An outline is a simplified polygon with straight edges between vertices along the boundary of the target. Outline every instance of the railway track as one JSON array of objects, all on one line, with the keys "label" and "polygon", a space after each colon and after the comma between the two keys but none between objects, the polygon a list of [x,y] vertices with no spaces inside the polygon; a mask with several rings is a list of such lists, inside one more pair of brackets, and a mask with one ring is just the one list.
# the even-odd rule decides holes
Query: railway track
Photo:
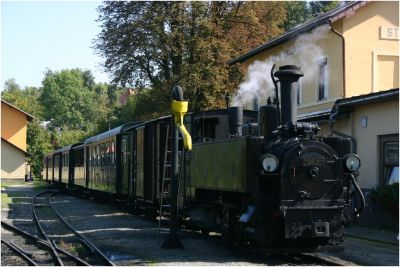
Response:
[{"label": "railway track", "polygon": [[299,253],[297,254],[293,254],[273,255],[269,255],[272,257],[282,261],[283,262],[288,265],[298,266],[299,265],[308,265],[329,266],[344,266],[349,264],[345,263],[338,259],[328,258],[322,257],[318,255]]},{"label": "railway track", "polygon": [[92,265],[111,266],[116,265],[111,261],[91,242],[78,232],[72,226],[68,224],[51,203],[51,196],[60,191],[44,191],[34,196],[31,201],[33,220],[41,237],[36,236],[12,225],[2,221],[1,224],[3,228],[9,231],[6,235],[2,237],[2,243],[10,249],[11,253],[17,254],[21,258],[30,266],[45,266],[49,265],[64,266],[88,266]]},{"label": "railway track", "polygon": [[[2,236],[2,243],[8,247],[32,266],[49,265],[57,265],[57,263],[52,255],[52,245],[45,240],[31,234],[3,221],[1,223],[2,227],[11,233]],[[73,263],[70,265],[88,266],[89,264],[83,260],[73,255],[67,251],[58,247],[56,247],[57,252],[65,257],[69,258],[69,263]],[[14,240],[12,241],[6,241],[5,239]]]},{"label": "railway track", "polygon": [[45,191],[38,194],[32,198],[33,219],[45,241],[51,246],[50,250],[57,265],[70,265],[70,257],[66,257],[58,252],[58,248],[67,251],[76,258],[80,259],[87,265],[115,266],[115,264],[102,253],[101,250],[80,233],[61,216],[51,201],[52,197],[60,191]]}]

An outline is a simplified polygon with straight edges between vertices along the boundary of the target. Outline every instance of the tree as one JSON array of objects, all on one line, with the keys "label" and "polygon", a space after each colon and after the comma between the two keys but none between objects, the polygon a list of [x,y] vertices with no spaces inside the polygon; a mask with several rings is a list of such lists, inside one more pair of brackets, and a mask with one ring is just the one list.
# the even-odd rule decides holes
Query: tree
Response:
[{"label": "tree", "polygon": [[283,26],[286,32],[287,31],[296,26],[306,21],[311,18],[311,11],[306,1],[289,1],[284,3],[286,3],[286,9],[287,13],[286,18],[283,25]]},{"label": "tree", "polygon": [[[185,95],[191,102],[190,108],[195,110],[223,106],[223,98],[226,93],[231,93],[235,90],[243,75],[243,70],[238,65],[230,69],[227,65],[228,60],[259,45],[283,32],[279,25],[284,21],[284,4],[272,2],[155,2],[112,2],[104,3],[99,9],[99,21],[102,25],[102,30],[97,39],[95,46],[99,54],[105,58],[105,67],[111,75],[114,83],[123,85],[127,84],[148,90],[150,97],[146,94],[141,95],[156,103],[154,113],[165,113],[169,107],[170,91],[173,85],[178,83],[186,90]],[[144,113],[139,106],[135,112]]]},{"label": "tree", "polygon": [[342,3],[339,1],[309,1],[310,11],[313,17],[314,17],[320,14],[321,13],[325,13],[339,6]]},{"label": "tree", "polygon": [[40,119],[35,118],[28,124],[27,135],[27,150],[30,155],[28,161],[31,167],[33,175],[36,177],[40,177],[41,172],[42,168],[42,162],[43,156],[53,150],[53,147],[51,143],[51,136],[48,130],[41,126]]},{"label": "tree", "polygon": [[40,101],[46,111],[44,115],[44,119],[50,121],[52,127],[56,127],[60,129],[81,130],[87,132],[92,130],[98,116],[97,109],[96,96],[93,90],[87,86],[92,84],[87,78],[87,73],[79,69],[71,69],[58,72],[47,71],[42,82],[43,87]]},{"label": "tree", "polygon": [[41,93],[40,89],[35,87],[26,87],[23,89],[16,83],[14,79],[10,79],[5,82],[4,89],[1,94],[2,99],[11,104],[32,115],[35,117],[41,118],[43,110],[42,107],[38,101],[38,99]]}]

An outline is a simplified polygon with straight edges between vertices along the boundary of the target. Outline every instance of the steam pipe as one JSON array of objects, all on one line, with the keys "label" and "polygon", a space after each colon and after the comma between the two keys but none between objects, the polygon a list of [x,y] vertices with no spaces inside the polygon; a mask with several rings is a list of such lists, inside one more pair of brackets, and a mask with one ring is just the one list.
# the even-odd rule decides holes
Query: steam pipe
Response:
[{"label": "steam pipe", "polygon": [[342,87],[342,97],[345,98],[346,96],[346,88],[345,71],[345,40],[344,36],[333,28],[331,19],[329,19],[329,27],[332,32],[341,38],[342,42],[342,74],[343,78],[342,79],[343,83]]},{"label": "steam pipe", "polygon": [[277,81],[276,81],[274,76],[274,72],[276,65],[275,63],[272,67],[270,74],[275,88],[275,93],[277,109],[277,116],[278,124],[281,124],[281,116],[280,105],[278,91]]},{"label": "steam pipe", "polygon": [[365,198],[358,184],[357,183],[353,174],[350,174],[350,179],[358,194],[361,200],[361,203],[359,209],[356,209],[355,212],[357,217],[362,213],[365,207]]}]

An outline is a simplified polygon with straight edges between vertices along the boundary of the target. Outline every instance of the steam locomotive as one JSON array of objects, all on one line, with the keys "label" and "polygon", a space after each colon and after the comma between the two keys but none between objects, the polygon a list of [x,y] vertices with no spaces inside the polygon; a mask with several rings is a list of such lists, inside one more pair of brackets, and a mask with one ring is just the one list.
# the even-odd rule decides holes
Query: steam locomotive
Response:
[{"label": "steam locomotive", "polygon": [[[297,121],[296,87],[298,80],[303,74],[298,66],[289,65],[280,67],[274,74],[280,81],[281,108],[269,103],[256,111],[244,110],[240,107],[189,113],[182,120],[194,142],[191,151],[185,150],[181,140],[177,153],[179,157],[179,189],[176,198],[181,225],[207,233],[211,231],[219,232],[227,240],[242,242],[277,253],[308,252],[326,248],[341,248],[345,235],[344,228],[352,217],[358,215],[364,206],[354,207],[351,196],[355,193],[363,200],[362,193],[356,182],[360,161],[359,157],[351,152],[351,139],[334,136],[316,136],[319,129],[317,124]],[[106,193],[142,211],[160,217],[168,213],[172,196],[171,191],[172,170],[171,115],[146,122],[132,122],[87,139],[82,143],[70,145],[45,156],[43,162],[43,179],[49,182],[65,184],[69,188],[80,187],[93,191]]]}]

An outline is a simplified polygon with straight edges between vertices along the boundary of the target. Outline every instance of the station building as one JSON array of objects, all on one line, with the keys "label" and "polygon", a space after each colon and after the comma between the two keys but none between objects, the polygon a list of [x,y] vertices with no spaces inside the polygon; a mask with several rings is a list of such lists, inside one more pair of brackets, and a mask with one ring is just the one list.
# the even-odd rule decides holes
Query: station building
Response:
[{"label": "station building", "polygon": [[361,1],[348,3],[321,15],[252,50],[232,60],[228,64],[243,64],[247,67],[261,63],[278,66],[292,64],[301,66],[305,76],[300,79],[298,90],[298,120],[303,121],[314,121],[319,123],[323,135],[331,134],[331,121],[334,131],[354,137],[354,152],[360,155],[362,161],[361,172],[358,181],[362,189],[370,189],[399,179],[399,104],[398,100],[399,90],[399,1]]},{"label": "station building", "polygon": [[21,180],[25,178],[25,175],[29,173],[29,167],[26,162],[26,157],[29,155],[27,151],[27,125],[33,118],[31,115],[10,104],[3,100],[1,100],[1,180],[10,180],[17,179]]}]

